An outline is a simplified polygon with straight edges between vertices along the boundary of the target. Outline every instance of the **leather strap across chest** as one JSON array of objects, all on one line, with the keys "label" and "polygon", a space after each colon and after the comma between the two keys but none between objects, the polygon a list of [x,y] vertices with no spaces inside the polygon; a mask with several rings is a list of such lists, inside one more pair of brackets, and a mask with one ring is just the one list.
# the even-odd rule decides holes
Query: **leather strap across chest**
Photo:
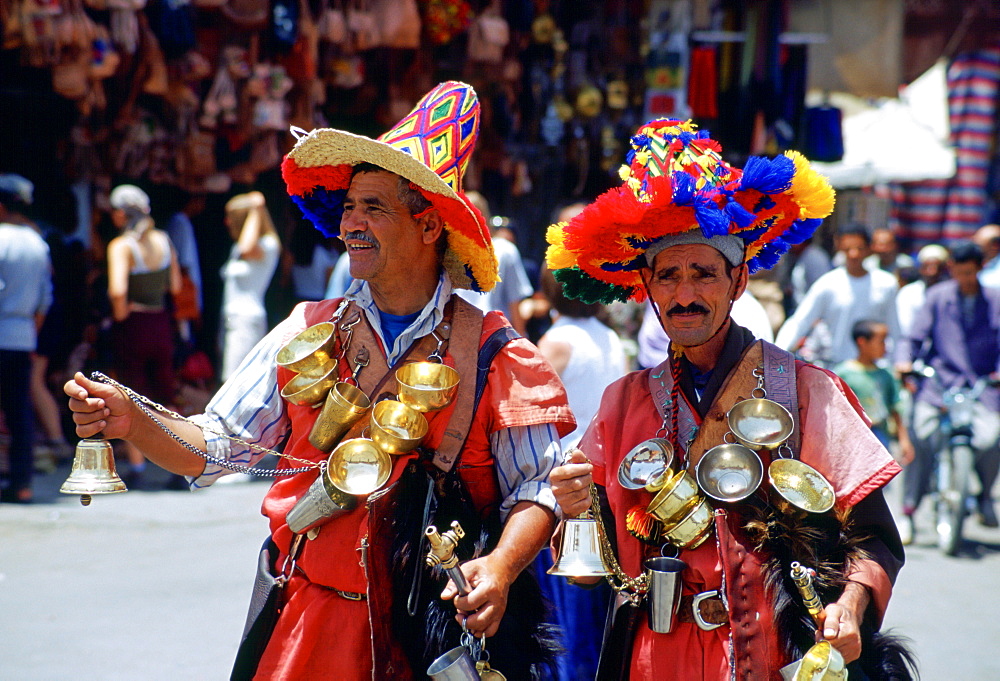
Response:
[{"label": "leather strap across chest", "polygon": [[[407,362],[425,360],[437,347],[439,338],[443,341],[442,354],[447,350],[461,378],[448,425],[434,454],[433,464],[446,473],[456,461],[470,429],[474,414],[476,383],[477,357],[483,325],[483,313],[474,306],[457,296],[453,296],[446,309],[444,318],[434,331],[416,340],[393,367],[389,367],[379,341],[369,324],[357,319],[355,315],[364,316],[353,302],[346,310],[337,328],[343,342],[342,328],[353,321],[360,321],[350,328],[352,335],[347,357],[351,362],[361,348],[368,349],[369,364],[358,374],[358,385],[370,398],[373,404],[386,397],[394,398],[399,390],[394,371]],[[365,425],[362,419],[344,439],[356,436]]]},{"label": "leather strap across chest", "polygon": [[[753,372],[759,367],[763,367],[766,396],[782,405],[792,414],[795,428],[787,443],[795,456],[799,450],[800,434],[794,361],[791,354],[769,343],[757,341],[746,348],[742,356],[721,387],[713,403],[703,419],[699,420],[694,410],[682,393],[678,403],[678,441],[682,444],[690,442],[687,451],[687,467],[692,471],[707,450],[723,442],[729,430],[727,414],[737,402],[750,398],[758,382]],[[669,423],[670,395],[672,384],[668,361],[649,372],[650,392],[665,423]]]}]

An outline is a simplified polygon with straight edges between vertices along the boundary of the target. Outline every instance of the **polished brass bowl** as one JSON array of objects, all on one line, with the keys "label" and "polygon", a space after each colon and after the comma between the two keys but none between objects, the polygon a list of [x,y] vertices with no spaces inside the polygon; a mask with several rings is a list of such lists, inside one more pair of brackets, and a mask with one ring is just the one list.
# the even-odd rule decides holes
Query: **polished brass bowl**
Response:
[{"label": "polished brass bowl", "polygon": [[662,476],[668,469],[673,460],[673,447],[669,441],[663,438],[651,438],[640,443],[631,449],[623,459],[618,468],[618,480],[622,487],[633,490],[644,488]]},{"label": "polished brass bowl", "polygon": [[655,517],[663,523],[665,527],[670,526],[689,512],[702,498],[696,480],[685,470],[681,470],[672,476],[656,494],[647,508],[647,512]]},{"label": "polished brass bowl", "polygon": [[331,322],[323,322],[307,328],[294,337],[283,347],[278,352],[276,358],[277,364],[297,373],[316,376],[328,373],[330,365],[335,363],[332,353],[336,342],[335,325]]},{"label": "polished brass bowl", "polygon": [[392,469],[392,459],[372,441],[366,438],[356,438],[344,441],[333,451],[328,460],[327,474],[329,481],[338,489],[351,495],[364,495],[369,494],[380,488],[387,481]]},{"label": "polished brass bowl", "polygon": [[326,374],[317,377],[305,374],[299,374],[292,378],[281,390],[281,396],[291,403],[300,406],[317,405],[325,399],[331,387],[337,383],[337,368],[335,362],[329,368]]},{"label": "polished brass bowl", "polygon": [[762,482],[764,473],[762,461],[754,451],[740,444],[728,443],[708,449],[697,464],[695,477],[700,488],[708,497],[724,502],[735,502],[743,500],[755,492]]},{"label": "polished brass bowl", "polygon": [[786,510],[790,507],[813,513],[822,513],[831,509],[835,502],[834,488],[828,480],[814,468],[798,460],[792,459],[776,459],[769,465],[768,474],[771,485],[778,497],[779,506]]},{"label": "polished brass bowl", "polygon": [[400,402],[393,400],[383,400],[375,405],[371,412],[370,423],[372,440],[386,453],[397,455],[406,453],[417,447],[428,431],[429,425],[423,414]]},{"label": "polished brass bowl", "polygon": [[398,401],[420,412],[426,412],[441,409],[449,405],[456,395],[460,379],[459,373],[454,368],[439,362],[424,361],[409,363],[397,370],[395,375],[398,385]]},{"label": "polished brass bowl", "polygon": [[672,543],[682,549],[695,549],[710,536],[713,528],[713,508],[703,496],[688,512],[685,516],[670,527],[665,529],[665,533]]},{"label": "polished brass bowl", "polygon": [[735,437],[748,448],[755,450],[775,448],[784,443],[793,432],[794,423],[791,414],[781,405],[771,400],[762,398],[742,400],[731,408],[727,416],[730,429]]}]

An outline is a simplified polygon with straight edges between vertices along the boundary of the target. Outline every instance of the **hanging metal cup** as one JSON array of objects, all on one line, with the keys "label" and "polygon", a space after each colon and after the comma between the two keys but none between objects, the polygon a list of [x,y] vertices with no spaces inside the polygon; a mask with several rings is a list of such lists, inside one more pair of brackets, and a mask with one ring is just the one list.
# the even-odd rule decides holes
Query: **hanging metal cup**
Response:
[{"label": "hanging metal cup", "polygon": [[336,362],[330,362],[325,368],[325,372],[317,376],[312,374],[299,374],[293,377],[281,390],[281,396],[293,405],[306,406],[317,405],[324,400],[332,386],[337,382],[337,367]]},{"label": "hanging metal cup", "polygon": [[383,452],[369,439],[357,438],[342,442],[329,457],[326,469],[286,515],[286,522],[293,533],[302,534],[325,523],[334,517],[353,509],[357,502],[356,496],[369,494],[382,486],[391,474],[392,465],[389,456]]},{"label": "hanging metal cup", "polygon": [[429,429],[429,424],[424,415],[399,401],[391,400],[384,400],[377,403],[371,412],[370,422],[371,438],[386,453],[396,455],[407,453],[417,447]]},{"label": "hanging metal cup", "polygon": [[667,471],[673,460],[674,454],[672,443],[663,438],[651,438],[640,443],[631,449],[623,459],[618,468],[618,480],[623,488],[634,490],[641,489],[652,483],[663,475]]},{"label": "hanging metal cup", "polygon": [[461,645],[452,649],[435,659],[427,670],[427,676],[438,681],[479,681],[480,677],[470,653],[466,647]]},{"label": "hanging metal cup", "polygon": [[785,407],[774,401],[764,398],[751,398],[737,403],[728,412],[727,419],[731,431],[740,443],[753,450],[772,449],[780,446],[791,436],[794,426],[792,416]]},{"label": "hanging metal cup", "polygon": [[313,446],[324,452],[329,452],[358,420],[362,418],[371,405],[369,398],[361,389],[347,382],[342,381],[335,384],[327,395],[321,412],[314,423],[308,439]]},{"label": "hanging metal cup", "polygon": [[712,533],[714,527],[713,522],[713,510],[705,497],[700,497],[698,501],[685,516],[669,527],[665,527],[665,534],[672,544],[682,549],[692,550],[701,545]]},{"label": "hanging metal cup", "polygon": [[660,488],[647,508],[647,512],[663,523],[665,528],[671,527],[679,520],[689,513],[692,508],[702,499],[696,480],[685,470],[681,470],[669,478],[665,484]]},{"label": "hanging metal cup", "polygon": [[681,598],[681,590],[682,584],[681,573],[688,565],[680,559],[668,557],[653,557],[642,562],[649,580],[649,590],[647,596],[649,607],[649,625],[651,630],[657,633],[670,633],[673,628]]},{"label": "hanging metal cup", "polygon": [[778,458],[771,462],[768,469],[768,476],[772,488],[778,497],[776,501],[780,511],[794,513],[800,511],[815,513],[824,513],[832,508],[836,500],[833,486],[821,473],[807,464],[795,459]]},{"label": "hanging metal cup", "polygon": [[420,412],[439,410],[449,405],[456,395],[460,379],[458,371],[451,367],[442,363],[433,361],[423,361],[406,364],[395,372],[398,388],[398,401]]},{"label": "hanging metal cup", "polygon": [[325,374],[331,363],[335,363],[332,353],[336,343],[335,325],[328,321],[308,327],[294,337],[279,350],[276,357],[277,364],[297,373],[315,376]]},{"label": "hanging metal cup", "polygon": [[708,496],[719,501],[731,503],[743,500],[755,492],[763,480],[763,464],[755,452],[741,444],[727,443],[710,448],[698,462],[695,476],[701,490]]}]

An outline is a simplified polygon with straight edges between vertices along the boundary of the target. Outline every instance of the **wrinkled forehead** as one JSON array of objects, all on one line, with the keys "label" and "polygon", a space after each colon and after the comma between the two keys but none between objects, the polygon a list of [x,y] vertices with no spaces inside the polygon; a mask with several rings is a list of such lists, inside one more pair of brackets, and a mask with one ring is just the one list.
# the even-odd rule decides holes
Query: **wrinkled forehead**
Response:
[{"label": "wrinkled forehead", "polygon": [[682,244],[668,247],[661,251],[654,257],[651,269],[657,271],[673,268],[693,268],[718,270],[724,268],[727,261],[721,252],[707,244]]}]

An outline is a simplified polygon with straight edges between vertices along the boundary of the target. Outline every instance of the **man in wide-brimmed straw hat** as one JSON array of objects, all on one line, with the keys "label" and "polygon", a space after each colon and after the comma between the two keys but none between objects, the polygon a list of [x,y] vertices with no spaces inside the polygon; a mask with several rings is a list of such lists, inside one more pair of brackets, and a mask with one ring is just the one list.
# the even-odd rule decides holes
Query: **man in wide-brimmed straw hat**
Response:
[{"label": "man in wide-brimmed straw hat", "polygon": [[[820,633],[850,663],[862,656],[869,678],[881,678],[879,665],[901,664],[900,654],[886,655],[887,638],[872,642],[904,555],[881,489],[900,469],[870,430],[856,398],[837,377],[754,337],[729,317],[733,302],[744,293],[750,272],[773,266],[790,245],[808,238],[833,207],[833,190],[795,151],[773,158],[751,158],[742,171],[723,162],[719,144],[688,122],[658,119],[639,128],[621,173],[625,185],[605,193],[573,220],[549,228],[547,262],[567,294],[588,302],[650,298],[671,344],[671,356],[657,367],[630,374],[606,389],[599,412],[568,462],[552,471],[552,489],[567,518],[592,509],[615,542],[611,581],[635,597],[619,610],[602,656],[598,679],[778,679],[778,669],[802,657],[818,635],[788,574],[793,560],[817,571],[815,582],[825,606]],[[676,621],[669,633],[654,633],[646,617],[627,617],[645,597],[644,559],[673,554],[686,563]],[[640,450],[637,445],[652,438],[667,439],[674,461],[656,480],[634,479],[620,465],[633,450],[649,452],[661,439]],[[732,423],[725,417],[740,400],[767,397],[767,411]],[[672,507],[666,497],[687,471],[699,491]],[[716,446],[735,442],[733,429],[754,448],[731,444],[708,455]],[[759,442],[749,432],[761,426],[770,434]],[[605,509],[591,505],[591,482]],[[780,457],[797,460],[766,467]],[[792,466],[796,475],[780,475]]]},{"label": "man in wide-brimmed straw hat", "polygon": [[[514,678],[529,678],[548,651],[537,586],[520,574],[553,532],[555,503],[545,479],[560,455],[559,438],[575,427],[562,384],[534,346],[514,334],[501,314],[484,314],[452,293],[457,288],[488,291],[497,281],[497,268],[486,223],[462,193],[461,181],[478,133],[479,105],[471,86],[450,81],[436,87],[395,127],[376,140],[329,128],[303,132],[281,167],[290,196],[317,228],[346,242],[354,282],[342,299],[301,304],[252,351],[194,424],[167,420],[174,432],[214,458],[208,461],[168,437],[117,390],[78,375],[67,387],[80,436],[128,437],[165,468],[191,476],[194,488],[210,485],[225,471],[219,462],[255,464],[263,453],[215,434],[221,432],[271,449],[284,443],[282,468],[306,467],[306,471],[277,479],[262,504],[271,526],[261,583],[280,573],[284,582],[274,629],[253,608],[233,678],[407,679],[424,677],[430,661],[459,644],[463,626],[476,637],[497,635],[489,644],[491,665]],[[395,370],[406,362],[437,360],[456,369],[461,379],[451,405],[422,415],[430,425],[419,449],[393,457],[387,483],[317,528],[290,526],[286,516],[303,502],[318,473],[307,466],[326,460],[330,451],[315,448],[310,435],[323,410],[281,396],[296,373],[275,363],[280,351],[304,330],[332,320],[337,331],[330,352],[338,364],[334,375],[361,388],[374,404],[399,390]],[[447,526],[458,519],[468,536],[456,550],[472,593],[461,595],[445,575],[424,565],[427,525]],[[351,427],[344,440],[369,435],[367,416]]]}]

